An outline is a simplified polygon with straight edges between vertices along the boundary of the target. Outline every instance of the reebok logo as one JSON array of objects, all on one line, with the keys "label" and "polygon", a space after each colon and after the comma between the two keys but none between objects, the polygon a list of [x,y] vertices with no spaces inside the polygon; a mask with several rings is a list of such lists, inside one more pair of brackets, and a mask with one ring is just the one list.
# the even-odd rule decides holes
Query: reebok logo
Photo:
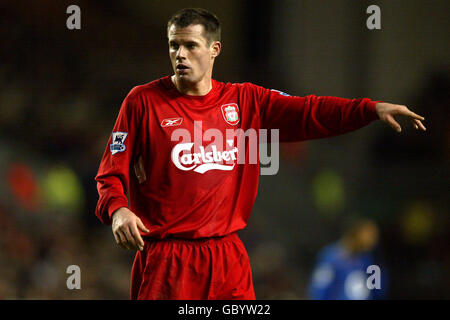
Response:
[{"label": "reebok logo", "polygon": [[166,118],[168,119],[164,119],[161,123],[161,127],[178,126],[182,124],[183,118]]}]

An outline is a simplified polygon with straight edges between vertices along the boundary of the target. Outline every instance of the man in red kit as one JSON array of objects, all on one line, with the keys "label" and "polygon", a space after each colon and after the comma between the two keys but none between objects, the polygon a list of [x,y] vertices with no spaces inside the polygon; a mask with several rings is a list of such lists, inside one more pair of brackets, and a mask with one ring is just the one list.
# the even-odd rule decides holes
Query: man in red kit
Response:
[{"label": "man in red kit", "polygon": [[400,133],[401,129],[393,116],[400,115],[410,118],[416,129],[426,130],[421,121],[425,119],[404,106],[364,99],[348,99],[316,96],[296,97],[248,83],[222,83],[212,79],[213,64],[221,49],[219,21],[214,15],[203,9],[184,9],[172,16],[167,24],[169,54],[175,74],[133,88],[124,100],[100,165],[96,178],[99,195],[96,214],[103,223],[110,224],[117,244],[125,248],[137,251],[131,274],[131,299],[255,299],[248,255],[236,232],[245,228],[257,194],[260,163],[247,161],[252,147],[238,143],[238,136],[228,137],[230,132],[266,129],[279,131],[279,141],[298,141],[335,136],[358,129],[378,119],[387,123]]}]

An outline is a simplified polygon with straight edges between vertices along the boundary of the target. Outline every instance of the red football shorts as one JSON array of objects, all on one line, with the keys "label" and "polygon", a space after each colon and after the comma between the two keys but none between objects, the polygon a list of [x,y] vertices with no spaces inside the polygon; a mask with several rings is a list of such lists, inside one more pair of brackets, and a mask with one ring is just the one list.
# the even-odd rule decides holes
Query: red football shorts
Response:
[{"label": "red football shorts", "polygon": [[254,300],[255,297],[249,260],[248,255],[243,244],[235,232],[223,237],[194,240],[166,239],[157,241],[145,239],[144,249],[137,252],[131,274],[131,299],[199,300],[207,299],[224,300],[238,299],[243,300]]}]

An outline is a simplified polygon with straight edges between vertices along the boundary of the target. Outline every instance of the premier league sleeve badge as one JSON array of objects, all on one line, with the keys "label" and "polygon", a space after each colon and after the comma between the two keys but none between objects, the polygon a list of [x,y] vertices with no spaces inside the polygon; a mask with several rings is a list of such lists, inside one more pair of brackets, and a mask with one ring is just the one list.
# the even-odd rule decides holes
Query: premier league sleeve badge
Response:
[{"label": "premier league sleeve badge", "polygon": [[112,135],[112,142],[110,145],[110,150],[112,155],[116,154],[116,153],[125,151],[126,149],[124,142],[128,134],[129,133],[123,132],[113,132]]}]

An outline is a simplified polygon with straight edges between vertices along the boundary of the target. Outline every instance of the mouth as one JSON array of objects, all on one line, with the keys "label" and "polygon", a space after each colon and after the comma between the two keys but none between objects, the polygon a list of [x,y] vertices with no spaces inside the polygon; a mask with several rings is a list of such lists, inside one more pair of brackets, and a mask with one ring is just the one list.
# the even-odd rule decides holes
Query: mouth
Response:
[{"label": "mouth", "polygon": [[177,64],[176,67],[176,69],[180,71],[181,70],[185,70],[189,69],[189,67],[183,64]]}]

